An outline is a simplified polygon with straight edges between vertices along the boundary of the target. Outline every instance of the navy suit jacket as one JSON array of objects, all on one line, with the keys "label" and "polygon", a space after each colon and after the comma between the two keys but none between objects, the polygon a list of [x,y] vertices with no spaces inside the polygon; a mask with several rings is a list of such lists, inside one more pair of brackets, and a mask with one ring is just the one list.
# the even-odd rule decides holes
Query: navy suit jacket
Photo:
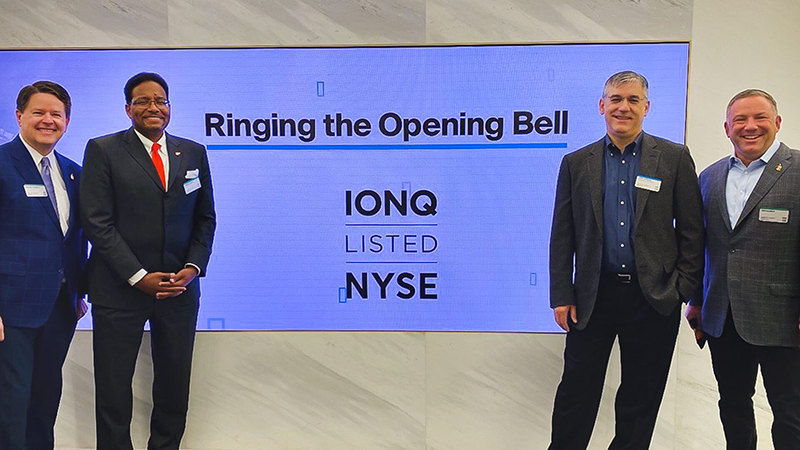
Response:
[{"label": "navy suit jacket", "polygon": [[0,147],[0,315],[5,326],[28,327],[38,327],[46,322],[53,308],[61,288],[62,280],[66,279],[70,299],[74,303],[85,294],[84,268],[86,264],[87,242],[82,232],[79,211],[79,186],[81,169],[76,163],[59,154],[54,152],[70,199],[70,216],[67,234],[63,235],[56,213],[48,197],[28,197],[24,188],[26,184],[43,185],[41,174],[20,138],[16,138]]},{"label": "navy suit jacket", "polygon": [[[694,164],[687,147],[644,133],[639,174],[661,180],[660,191],[654,192],[639,188],[636,192],[634,247],[637,272],[642,292],[654,309],[663,315],[668,315],[683,301],[688,301],[701,281],[703,272],[703,237],[702,203]],[[603,167],[605,138],[564,156],[559,172],[550,244],[550,307],[577,305],[577,329],[584,329],[592,314],[597,295],[602,267],[603,225]]]},{"label": "navy suit jacket", "polygon": [[[156,299],[129,285],[128,280],[142,267],[148,272],[179,272],[188,262],[200,267],[200,277],[205,276],[216,225],[211,178],[206,150],[201,144],[167,134],[167,148],[169,160],[168,188],[165,193],[155,168],[139,137],[130,129],[90,140],[87,144],[81,181],[81,215],[87,235],[92,244],[92,253],[88,264],[89,282],[89,300],[94,304],[121,309],[145,309]],[[182,303],[197,302],[200,294],[198,277],[187,286],[187,291],[169,301]],[[192,191],[184,185],[193,178],[198,178],[200,187]]]},{"label": "navy suit jacket", "polygon": [[[780,147],[768,162],[745,205],[737,223],[731,228],[726,201],[726,188],[730,157],[725,157],[705,169],[700,176],[707,233],[706,246],[706,270],[703,287],[692,300],[691,304],[702,307],[702,331],[716,338],[722,334],[729,307],[738,333],[749,344],[764,346],[800,347],[800,333],[797,328],[800,321],[800,151],[791,149],[781,142]],[[760,217],[762,209],[776,209],[788,211],[788,223],[779,223],[764,220]]]}]

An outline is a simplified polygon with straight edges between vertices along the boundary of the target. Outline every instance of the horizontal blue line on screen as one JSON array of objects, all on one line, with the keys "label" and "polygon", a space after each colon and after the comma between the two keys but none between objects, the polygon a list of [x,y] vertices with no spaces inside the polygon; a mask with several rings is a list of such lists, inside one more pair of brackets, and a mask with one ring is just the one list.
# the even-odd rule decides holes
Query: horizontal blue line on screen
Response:
[{"label": "horizontal blue line on screen", "polygon": [[345,226],[360,227],[394,227],[398,226],[407,227],[434,227],[439,225],[437,224],[415,223],[346,223]]},{"label": "horizontal blue line on screen", "polygon": [[346,261],[346,264],[438,264],[438,261]]},{"label": "horizontal blue line on screen", "polygon": [[207,150],[459,150],[482,149],[566,149],[568,143],[486,143],[484,144],[307,144],[291,144],[283,145],[261,144],[206,144]]}]

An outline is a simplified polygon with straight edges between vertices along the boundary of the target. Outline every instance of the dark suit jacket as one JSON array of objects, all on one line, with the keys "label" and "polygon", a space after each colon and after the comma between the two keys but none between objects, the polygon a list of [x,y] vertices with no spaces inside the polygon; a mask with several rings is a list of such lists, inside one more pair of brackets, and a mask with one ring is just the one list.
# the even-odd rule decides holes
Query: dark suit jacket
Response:
[{"label": "dark suit jacket", "polygon": [[[94,304],[123,309],[136,309],[148,307],[156,299],[129,285],[127,280],[142,268],[149,272],[178,272],[189,262],[201,268],[200,276],[205,276],[216,225],[211,178],[205,147],[192,141],[167,135],[167,148],[169,160],[168,191],[164,191],[154,166],[140,139],[132,129],[93,139],[87,143],[81,187],[81,212],[86,232],[92,244],[92,252],[89,261],[89,300]],[[177,302],[196,302],[200,296],[199,280],[195,279],[183,294],[171,300]],[[195,170],[202,186],[187,194],[184,184]]]},{"label": "dark suit jacket", "polygon": [[[701,173],[700,179],[707,233],[706,244],[706,271],[703,288],[690,302],[694,305],[702,305],[702,331],[717,338],[721,335],[730,305],[737,332],[746,341],[754,345],[794,347],[800,346],[800,239],[800,152],[781,144],[778,150],[769,161],[748,200],[735,227],[730,226],[725,193],[728,174],[729,157],[719,160]],[[758,220],[761,208],[772,209],[784,209],[789,211],[789,223],[775,223]]]},{"label": "dark suit jacket", "polygon": [[[639,174],[662,180],[659,193],[637,188],[635,219],[634,246],[637,273],[644,296],[659,313],[668,316],[681,301],[688,300],[700,283],[703,271],[703,235],[702,206],[694,164],[687,147],[644,133]],[[590,319],[596,301],[602,264],[603,226],[603,168],[605,139],[601,140],[564,156],[559,172],[550,245],[550,306],[577,305],[578,329],[583,329]]]},{"label": "dark suit jacket", "polygon": [[50,315],[61,288],[62,280],[66,278],[69,296],[74,305],[85,293],[84,269],[86,264],[87,242],[81,229],[79,214],[79,184],[81,169],[76,163],[55,152],[70,201],[70,215],[68,233],[64,236],[50,199],[46,197],[31,198],[26,196],[24,184],[44,185],[41,175],[22,140],[18,137],[0,147],[0,315],[5,325],[20,327],[38,327],[44,324]]}]

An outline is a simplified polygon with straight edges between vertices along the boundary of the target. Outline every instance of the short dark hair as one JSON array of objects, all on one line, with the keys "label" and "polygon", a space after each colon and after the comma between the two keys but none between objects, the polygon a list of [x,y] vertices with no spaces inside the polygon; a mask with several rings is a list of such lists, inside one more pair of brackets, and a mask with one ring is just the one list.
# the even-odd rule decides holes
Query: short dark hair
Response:
[{"label": "short dark hair", "polygon": [[66,115],[69,119],[71,111],[71,99],[66,89],[59,84],[49,81],[38,81],[30,85],[23,87],[19,92],[16,103],[16,107],[19,112],[24,112],[31,98],[34,94],[41,93],[51,94],[60,100],[64,105]]},{"label": "short dark hair", "polygon": [[764,98],[771,103],[775,114],[777,117],[778,113],[777,103],[773,96],[763,90],[759,89],[747,89],[736,94],[729,102],[726,109],[726,116],[732,106],[736,101],[744,98],[755,97],[760,97]]},{"label": "short dark hair", "polygon": [[164,90],[168,98],[169,92],[168,86],[163,77],[156,73],[142,72],[135,75],[126,82],[124,89],[126,104],[130,104],[133,99],[133,89],[144,82],[151,81],[158,83]]}]

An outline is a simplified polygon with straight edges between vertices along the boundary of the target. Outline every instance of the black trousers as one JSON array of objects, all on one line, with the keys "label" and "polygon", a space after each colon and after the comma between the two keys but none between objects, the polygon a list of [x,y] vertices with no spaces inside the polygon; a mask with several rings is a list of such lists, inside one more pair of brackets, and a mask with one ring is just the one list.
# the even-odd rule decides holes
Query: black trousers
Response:
[{"label": "black trousers", "polygon": [[614,341],[619,338],[622,378],[615,400],[615,436],[608,449],[645,450],[649,447],[667,379],[680,321],[680,308],[676,308],[670,315],[664,316],[655,311],[644,297],[638,283],[618,284],[604,278],[600,283],[596,306],[584,331],[571,328],[567,335],[564,356],[564,371],[556,395],[552,420],[551,450],[571,450],[587,448],[596,420],[602,394],[608,362]]},{"label": "black trousers", "polygon": [[770,406],[773,412],[772,437],[775,450],[800,450],[800,348],[755,346],[744,341],[737,332],[729,309],[723,332],[719,338],[708,337],[711,352],[713,367],[720,395],[719,408],[728,450],[756,450],[756,428],[752,397],[753,398],[759,365]]},{"label": "black trousers", "polygon": [[93,305],[92,312],[94,329],[93,338],[96,409],[97,450],[133,450],[130,432],[133,406],[132,382],[145,324],[149,320],[151,331],[151,350],[153,369],[153,386],[152,390],[153,406],[150,423],[149,450],[177,450],[184,433],[188,404],[191,367],[198,310],[198,302],[179,303],[171,299],[154,301],[152,308],[141,310],[127,310]]},{"label": "black trousers", "polygon": [[54,446],[54,428],[62,392],[62,369],[75,329],[77,317],[66,287],[62,286],[55,305],[45,324],[37,328],[5,326],[5,340],[0,343],[0,450],[52,450]]}]

